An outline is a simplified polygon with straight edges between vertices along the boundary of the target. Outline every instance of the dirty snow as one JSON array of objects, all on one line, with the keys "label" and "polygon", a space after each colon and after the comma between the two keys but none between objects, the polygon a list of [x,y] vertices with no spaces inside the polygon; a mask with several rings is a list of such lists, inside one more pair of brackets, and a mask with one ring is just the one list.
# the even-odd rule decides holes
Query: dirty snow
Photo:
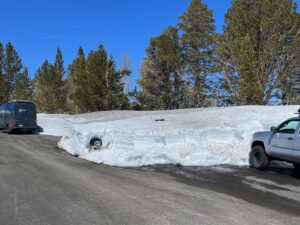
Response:
[{"label": "dirty snow", "polygon": [[[300,106],[282,106],[278,107],[266,106],[247,106],[242,107],[214,108],[165,111],[143,112],[123,111],[103,112],[77,115],[75,116],[38,114],[38,123],[44,130],[44,134],[62,136],[57,146],[73,155],[77,155],[83,159],[112,166],[133,167],[157,164],[180,164],[184,166],[207,166],[224,164],[239,165],[248,165],[249,144],[254,132],[265,130],[269,130],[272,125],[276,125],[293,116]],[[100,151],[89,150],[89,142],[92,137],[100,137],[104,145]]]}]

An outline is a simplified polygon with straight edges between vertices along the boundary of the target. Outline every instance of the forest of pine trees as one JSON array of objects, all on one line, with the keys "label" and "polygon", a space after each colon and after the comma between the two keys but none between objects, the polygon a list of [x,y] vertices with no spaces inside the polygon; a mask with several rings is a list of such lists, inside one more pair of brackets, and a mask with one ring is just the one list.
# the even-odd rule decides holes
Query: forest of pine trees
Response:
[{"label": "forest of pine trees", "polygon": [[34,101],[39,112],[52,113],[81,113],[108,110],[134,109],[139,110],[156,110],[238,105],[296,104],[300,102],[300,15],[297,11],[296,1],[290,0],[233,0],[225,16],[225,22],[222,33],[217,34],[213,12],[200,0],[192,0],[186,11],[178,17],[179,22],[168,27],[158,36],[150,39],[140,71],[140,76],[136,82],[136,88],[130,92],[128,82],[132,72],[129,67],[130,59],[126,55],[124,64],[118,69],[113,56],[109,55],[104,46],[100,44],[98,48],[87,53],[80,46],[76,57],[71,64],[65,67],[62,50],[57,48],[54,62],[45,61],[31,77],[12,43],[0,44],[0,103],[15,99],[30,100]]}]

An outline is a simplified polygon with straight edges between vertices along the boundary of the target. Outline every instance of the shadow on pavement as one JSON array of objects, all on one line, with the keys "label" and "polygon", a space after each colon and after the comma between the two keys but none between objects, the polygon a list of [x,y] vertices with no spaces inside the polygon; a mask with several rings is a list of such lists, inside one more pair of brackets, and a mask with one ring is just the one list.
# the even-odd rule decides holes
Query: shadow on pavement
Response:
[{"label": "shadow on pavement", "polygon": [[[299,216],[300,203],[300,174],[296,172],[291,164],[276,162],[272,164],[270,169],[266,171],[259,171],[253,168],[245,167],[227,166],[229,165],[206,167],[185,167],[170,165],[161,165],[139,168],[142,170],[163,173],[174,177],[179,182],[192,186],[228,195],[259,206],[286,213],[295,216]],[[291,196],[299,196],[296,198],[292,198]]]}]

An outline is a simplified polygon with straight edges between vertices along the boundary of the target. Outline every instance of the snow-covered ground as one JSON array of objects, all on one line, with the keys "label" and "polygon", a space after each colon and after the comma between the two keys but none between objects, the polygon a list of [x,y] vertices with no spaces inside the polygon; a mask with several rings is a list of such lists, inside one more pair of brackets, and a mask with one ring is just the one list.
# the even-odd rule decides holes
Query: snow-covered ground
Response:
[{"label": "snow-covered ground", "polygon": [[[272,125],[278,125],[286,119],[295,116],[294,114],[300,106],[283,106],[279,107],[263,106],[247,106],[242,107],[215,108],[166,111],[142,112],[124,111],[102,112],[72,116],[66,115],[54,115],[38,114],[38,123],[44,130],[44,134],[62,136],[58,146],[73,155],[77,155],[81,158],[98,163],[102,163],[114,166],[131,167],[156,164],[180,164],[186,166],[207,166],[223,164],[240,165],[247,165],[251,138],[254,131],[269,130]],[[90,150],[88,146],[91,138],[96,136],[102,138],[103,146],[100,151]],[[165,121],[155,121],[161,119]]]}]

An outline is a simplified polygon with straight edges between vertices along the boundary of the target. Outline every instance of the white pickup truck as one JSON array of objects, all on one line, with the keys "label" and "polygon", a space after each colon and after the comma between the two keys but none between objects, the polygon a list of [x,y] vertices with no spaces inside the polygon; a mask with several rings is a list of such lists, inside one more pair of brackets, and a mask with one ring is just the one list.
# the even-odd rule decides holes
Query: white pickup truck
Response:
[{"label": "white pickup truck", "polygon": [[300,117],[296,117],[287,120],[277,127],[271,127],[271,131],[262,132],[258,132],[254,134],[252,139],[251,146],[251,151],[249,155],[249,162],[252,167],[262,170],[269,168],[271,160],[275,160],[286,161],[294,165],[295,169],[300,170]]}]

